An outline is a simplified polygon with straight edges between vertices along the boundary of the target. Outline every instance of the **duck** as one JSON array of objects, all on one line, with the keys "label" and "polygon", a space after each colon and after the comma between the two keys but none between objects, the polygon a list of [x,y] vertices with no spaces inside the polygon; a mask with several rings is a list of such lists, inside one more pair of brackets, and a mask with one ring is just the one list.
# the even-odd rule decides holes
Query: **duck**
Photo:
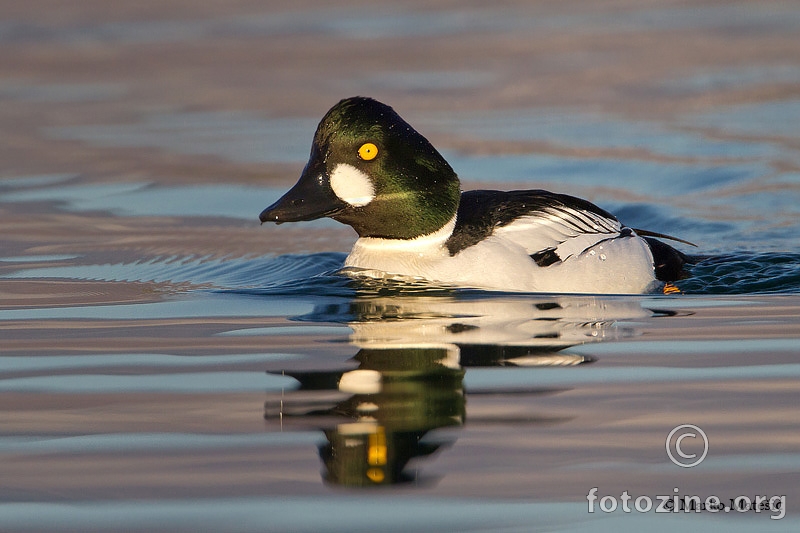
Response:
[{"label": "duck", "polygon": [[296,185],[258,215],[262,224],[308,221],[326,217],[352,227],[358,236],[340,272],[355,278],[415,280],[439,285],[516,292],[602,294],[644,294],[666,289],[683,276],[690,257],[659,239],[690,243],[664,234],[626,227],[614,215],[582,198],[543,190],[463,190],[456,172],[434,146],[388,105],[368,97],[358,96],[341,100],[322,117],[314,136],[309,158]]}]

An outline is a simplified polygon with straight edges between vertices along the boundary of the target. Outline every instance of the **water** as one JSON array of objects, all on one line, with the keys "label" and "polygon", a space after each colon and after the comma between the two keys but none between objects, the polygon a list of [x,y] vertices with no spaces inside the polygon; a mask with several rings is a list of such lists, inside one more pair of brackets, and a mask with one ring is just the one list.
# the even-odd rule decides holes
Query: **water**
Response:
[{"label": "water", "polygon": [[[249,6],[222,1],[199,4],[191,15],[169,2],[141,2],[134,8],[64,5],[51,18],[31,7],[16,7],[0,25],[0,41],[11,53],[0,62],[0,482],[0,531],[484,531],[797,530],[800,505],[800,351],[800,206],[797,13],[788,3],[648,7],[588,2],[574,8],[515,2],[497,9],[381,6],[308,9],[294,5]],[[303,166],[316,122],[337,98],[366,92],[388,102],[440,148],[468,188],[546,188],[589,198],[632,226],[675,235],[699,246],[676,245],[699,259],[677,284],[681,294],[629,296],[503,293],[416,283],[354,281],[338,273],[355,235],[333,221],[259,227],[257,215],[293,183]],[[669,431],[686,423],[703,430],[709,443],[702,462],[688,469],[671,462],[667,448]],[[656,513],[659,498],[718,497],[726,509]],[[699,458],[704,449],[696,431],[681,441],[682,453]],[[743,496],[776,502],[749,511],[730,505]]]}]

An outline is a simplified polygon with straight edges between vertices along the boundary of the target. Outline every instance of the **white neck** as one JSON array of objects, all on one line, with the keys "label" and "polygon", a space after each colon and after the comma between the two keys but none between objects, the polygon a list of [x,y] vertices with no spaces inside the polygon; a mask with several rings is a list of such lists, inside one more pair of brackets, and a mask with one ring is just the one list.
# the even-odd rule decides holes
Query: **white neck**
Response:
[{"label": "white neck", "polygon": [[429,234],[422,235],[412,239],[392,239],[372,237],[363,237],[357,240],[357,244],[366,248],[374,248],[386,251],[418,251],[420,252],[437,248],[441,248],[452,234],[456,223],[456,216],[454,215],[446,224],[439,229]]}]

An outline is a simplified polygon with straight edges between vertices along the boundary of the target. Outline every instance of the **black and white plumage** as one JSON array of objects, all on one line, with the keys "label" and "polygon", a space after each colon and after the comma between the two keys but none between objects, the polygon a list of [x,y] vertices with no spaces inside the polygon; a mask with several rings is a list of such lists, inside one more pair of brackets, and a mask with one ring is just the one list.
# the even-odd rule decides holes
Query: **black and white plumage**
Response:
[{"label": "black and white plumage", "polygon": [[[610,213],[585,200],[571,196],[542,190],[496,191],[490,190],[475,190],[462,192],[455,229],[446,244],[451,255],[477,243],[497,231],[523,245],[533,260],[541,267],[553,265],[580,254],[600,242],[615,238],[632,238],[637,234],[630,228],[624,226]],[[687,256],[656,239],[644,236],[653,253],[656,278],[661,281],[675,281],[683,274],[683,266],[688,260]]]},{"label": "black and white plumage", "polygon": [[623,225],[611,214],[585,200],[541,190],[504,191],[477,190],[462,192],[456,219],[441,232],[402,242],[390,239],[360,238],[346,262],[354,274],[381,276],[393,272],[402,277],[424,278],[452,284],[535,292],[616,293],[642,293],[656,289],[658,282],[676,279],[672,275],[681,272],[686,256],[655,239],[639,236],[636,231]]},{"label": "black and white plumage", "polygon": [[496,191],[480,190],[461,192],[456,173],[433,146],[389,107],[372,99],[357,97],[341,101],[322,119],[315,135],[310,158],[297,185],[260,215],[261,221],[284,222],[306,220],[327,216],[352,226],[360,236],[345,262],[346,273],[355,276],[423,279],[444,284],[518,291],[576,293],[645,293],[657,288],[660,282],[679,279],[688,257],[654,237],[666,236],[626,227],[613,215],[586,200],[541,190]]}]

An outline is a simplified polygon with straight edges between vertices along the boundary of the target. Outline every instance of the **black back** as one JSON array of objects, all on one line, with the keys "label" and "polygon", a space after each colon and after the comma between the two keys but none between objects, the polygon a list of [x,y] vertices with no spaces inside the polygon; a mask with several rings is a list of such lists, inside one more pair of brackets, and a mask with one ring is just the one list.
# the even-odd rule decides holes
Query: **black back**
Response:
[{"label": "black back", "polygon": [[456,228],[446,244],[449,252],[452,256],[464,249],[474,245],[492,234],[495,228],[504,226],[523,216],[529,215],[547,208],[570,208],[592,212],[612,220],[617,220],[613,215],[585,200],[567,195],[554,193],[543,190],[523,190],[511,191],[473,190],[462,193],[457,215]]}]

